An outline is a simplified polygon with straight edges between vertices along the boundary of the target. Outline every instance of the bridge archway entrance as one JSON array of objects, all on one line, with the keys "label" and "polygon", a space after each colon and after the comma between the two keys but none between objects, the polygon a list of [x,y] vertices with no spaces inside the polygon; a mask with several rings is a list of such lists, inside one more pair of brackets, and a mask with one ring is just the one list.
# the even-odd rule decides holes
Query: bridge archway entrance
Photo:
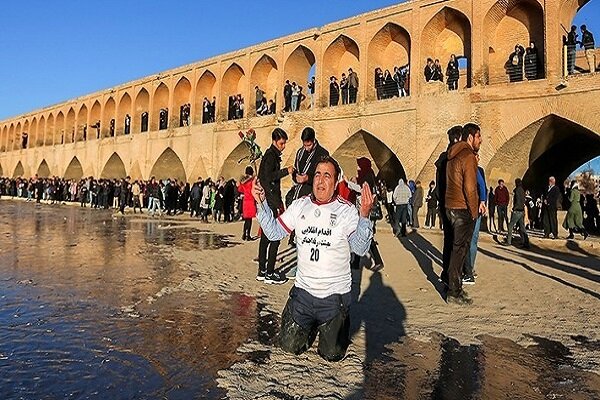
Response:
[{"label": "bridge archway entrance", "polygon": [[[312,77],[311,72],[314,68],[316,64],[316,59],[314,54],[310,49],[300,44],[289,56],[284,65],[284,81],[289,80],[291,85],[292,81],[303,87],[303,92],[307,97],[307,101],[302,102],[300,105],[300,110],[306,109],[310,103],[310,93],[308,87],[308,83]],[[278,102],[278,109],[280,109],[284,106],[283,89],[282,87],[281,94],[277,100]]]},{"label": "bridge archway entrance", "polygon": [[[266,100],[276,100],[278,81],[278,66],[274,59],[267,55],[263,55],[255,65],[251,73],[251,98],[248,105],[253,112],[256,113],[256,94],[255,87],[257,86],[265,92]],[[298,85],[306,87],[301,80]],[[304,92],[306,94],[306,88]]]},{"label": "bridge archway entrance", "polygon": [[459,89],[465,87],[471,87],[472,68],[471,63],[472,58],[471,39],[471,24],[467,16],[455,9],[448,7],[444,7],[428,22],[423,31],[421,40],[422,46],[421,52],[422,58],[421,62],[425,63],[426,58],[439,59],[444,71],[447,64],[450,59],[451,54],[455,54],[459,62],[460,72]]},{"label": "bridge archway entrance", "polygon": [[[247,145],[243,143],[239,143],[231,152],[224,161],[218,176],[226,179],[230,179],[232,178],[237,180],[244,175],[245,168],[251,164],[247,160],[250,153]],[[257,170],[254,170],[255,174],[259,174]]]},{"label": "bridge archway entrance", "polygon": [[230,97],[233,96],[241,95],[243,99],[245,108],[244,113],[246,113],[248,104],[248,99],[243,98],[247,92],[246,90],[247,80],[244,70],[237,64],[233,63],[224,74],[221,83],[221,97],[220,101],[221,107],[221,114],[224,120],[231,120],[236,118],[233,106],[229,103],[231,102]]},{"label": "bridge archway entrance", "polygon": [[410,58],[411,42],[409,33],[402,27],[393,23],[387,23],[373,38],[369,44],[368,61],[368,71],[367,75],[369,79],[368,83],[369,87],[367,94],[367,100],[373,100],[377,98],[375,84],[373,77],[376,68],[380,68],[384,71],[389,70],[393,77],[394,74],[394,67],[402,67],[409,64]]},{"label": "bridge archway entrance", "polygon": [[[340,35],[329,45],[325,52],[323,57],[322,76],[321,83],[323,87],[322,94],[322,106],[329,106],[329,87],[330,77],[335,76],[340,83],[342,72],[348,77],[348,69],[352,68],[354,72],[358,73],[360,65],[360,52],[359,47],[355,41],[346,35]],[[341,100],[339,104],[343,104]]]},{"label": "bridge archway entrance", "polygon": [[47,178],[51,176],[51,172],[49,167],[45,159],[40,163],[36,173],[40,178]]},{"label": "bridge archway entrance", "polygon": [[549,176],[555,176],[557,184],[561,185],[575,169],[592,159],[600,155],[600,134],[589,129],[573,121],[554,114],[550,114],[526,127],[501,147],[486,168],[491,185],[502,177],[511,187],[515,178],[522,178],[524,187],[538,195],[546,188]]},{"label": "bridge archway entrance", "polygon": [[73,157],[73,158],[67,167],[64,174],[64,179],[67,180],[80,180],[83,176],[83,168],[80,162],[77,157]]},{"label": "bridge archway entrance", "polygon": [[344,141],[335,151],[332,155],[339,163],[347,177],[356,176],[357,168],[357,164],[356,160],[361,157],[366,157],[373,161],[373,168],[377,176],[377,178],[385,182],[388,188],[392,188],[396,186],[401,178],[406,180],[406,174],[402,163],[393,151],[379,139],[367,131],[361,130],[356,133]]},{"label": "bridge archway entrance", "polygon": [[[216,77],[211,71],[207,70],[201,75],[196,85],[195,112],[195,123],[207,123],[212,121],[208,114],[207,114],[205,119],[203,119],[204,111],[203,103],[205,98],[212,103],[214,97],[216,97]],[[216,103],[214,107],[217,107]]]},{"label": "bridge archway entrance", "polygon": [[111,156],[106,163],[100,175],[100,178],[105,179],[118,179],[125,178],[127,175],[124,163],[123,162],[119,155],[115,151]]},{"label": "bridge archway entrance", "polygon": [[142,88],[137,95],[135,100],[135,104],[134,115],[132,123],[132,129],[136,132],[140,132],[140,133],[148,131],[149,105],[149,95],[148,91],[144,88]]},{"label": "bridge archway entrance", "polygon": [[545,77],[545,66],[544,15],[542,7],[537,0],[527,0],[523,1],[513,0],[499,0],[489,10],[484,20],[484,39],[487,46],[483,52],[488,75],[487,83],[491,84],[508,82],[513,64],[509,63],[509,56],[515,51],[515,45],[519,44],[526,49],[533,40],[537,49],[536,72],[525,71],[525,75],[536,79]]},{"label": "bridge archway entrance", "polygon": [[177,179],[181,181],[186,181],[186,173],[182,162],[178,155],[170,148],[166,148],[153,165],[150,176],[154,176],[158,179]]},{"label": "bridge archway entrance", "polygon": [[191,119],[191,113],[185,121],[182,107],[187,104],[190,104],[190,113],[191,111],[191,99],[190,99],[192,87],[190,81],[186,77],[182,77],[175,86],[173,96],[173,107],[174,109],[170,116],[171,122],[171,126],[176,127],[180,127],[185,126],[191,124],[190,117]]},{"label": "bridge archway entrance", "polygon": [[24,177],[25,173],[24,168],[21,162],[22,161],[19,161],[16,166],[13,173],[13,178],[22,177]]}]

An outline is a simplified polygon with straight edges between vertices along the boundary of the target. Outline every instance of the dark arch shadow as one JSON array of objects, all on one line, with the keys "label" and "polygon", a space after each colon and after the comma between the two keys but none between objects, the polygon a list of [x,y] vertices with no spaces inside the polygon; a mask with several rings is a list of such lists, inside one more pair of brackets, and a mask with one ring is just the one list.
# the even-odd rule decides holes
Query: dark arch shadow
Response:
[{"label": "dark arch shadow", "polygon": [[126,177],[127,173],[123,162],[119,155],[115,151],[111,156],[106,163],[100,175],[100,178],[105,179],[120,179]]},{"label": "dark arch shadow", "polygon": [[67,167],[64,174],[64,179],[68,180],[75,179],[73,180],[78,180],[82,178],[83,176],[83,168],[80,162],[76,156],[75,155]]},{"label": "dark arch shadow", "polygon": [[36,173],[40,178],[47,178],[51,176],[51,172],[49,167],[45,159],[40,163]]},{"label": "dark arch shadow", "polygon": [[21,177],[25,175],[24,168],[21,162],[22,161],[19,161],[16,166],[13,173],[13,178]]},{"label": "dark arch shadow", "polygon": [[179,157],[171,148],[166,148],[153,165],[150,176],[154,176],[158,179],[163,179],[174,178],[182,181],[186,181],[186,174],[184,166]]},{"label": "dark arch shadow", "polygon": [[377,177],[385,182],[388,187],[395,187],[401,178],[406,180],[406,174],[403,166],[395,153],[380,140],[370,133],[363,130],[361,130],[348,138],[334,153],[333,157],[337,159],[348,177],[354,176],[357,168],[356,159],[360,157],[367,157],[373,160],[379,172]]}]

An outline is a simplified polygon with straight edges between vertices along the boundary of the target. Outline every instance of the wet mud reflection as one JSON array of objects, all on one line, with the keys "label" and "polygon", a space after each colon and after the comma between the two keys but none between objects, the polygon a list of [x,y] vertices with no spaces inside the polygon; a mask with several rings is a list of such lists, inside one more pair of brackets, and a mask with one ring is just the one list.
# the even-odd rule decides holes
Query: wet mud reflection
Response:
[{"label": "wet mud reflection", "polygon": [[484,335],[477,338],[482,342],[476,345],[462,345],[456,340],[436,334],[427,343],[406,337],[398,344],[392,346],[392,351],[383,358],[377,360],[366,367],[364,389],[359,398],[372,399],[445,399],[449,400],[472,399],[570,399],[592,400],[600,398],[600,376],[580,369],[575,366],[569,349],[557,341],[531,336],[532,345],[524,347],[510,340]]}]

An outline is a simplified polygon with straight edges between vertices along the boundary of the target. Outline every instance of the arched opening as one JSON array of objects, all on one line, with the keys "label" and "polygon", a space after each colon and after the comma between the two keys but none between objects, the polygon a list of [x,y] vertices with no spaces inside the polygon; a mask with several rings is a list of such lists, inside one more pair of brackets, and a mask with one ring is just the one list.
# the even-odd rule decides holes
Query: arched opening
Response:
[{"label": "arched opening", "polygon": [[83,141],[87,140],[88,132],[87,122],[88,120],[88,109],[84,103],[80,108],[77,114],[76,129],[77,129],[76,138],[76,142]]},{"label": "arched opening", "polygon": [[101,120],[101,107],[100,103],[97,99],[91,108],[89,117],[90,125],[88,128],[88,132],[91,128],[92,131],[87,133],[88,137],[92,137],[100,140]]},{"label": "arched opening", "polygon": [[53,145],[53,137],[55,129],[55,120],[53,114],[50,114],[47,121],[46,126],[44,137],[44,145],[49,146]]},{"label": "arched opening", "polygon": [[[1,145],[0,151],[5,152],[7,151],[8,131],[8,126],[5,125],[2,129],[2,133],[0,139],[0,147]],[[3,175],[1,174],[0,174],[1,177]]]},{"label": "arched opening", "polygon": [[177,179],[182,181],[186,181],[186,175],[185,170],[180,158],[177,155],[171,148],[167,148],[156,161],[153,166],[150,175],[154,176],[158,179]]},{"label": "arched opening", "polygon": [[190,101],[192,87],[189,81],[186,77],[182,77],[175,86],[173,103],[174,111],[171,117],[171,126],[182,127],[191,125],[191,106]]},{"label": "arched opening", "polygon": [[[544,57],[545,53],[544,32],[544,15],[542,7],[537,0],[527,0],[523,1],[517,0],[499,0],[488,12],[484,21],[484,63],[487,68],[488,79],[487,83],[491,84],[528,79],[532,80],[544,77],[545,64]],[[531,41],[535,42],[535,50],[527,50],[527,54],[513,56],[516,45],[520,45],[524,48],[528,48]]]},{"label": "arched opening", "polygon": [[104,109],[103,117],[101,125],[101,129],[102,137],[115,137],[116,121],[115,117],[116,111],[116,104],[114,98],[110,97],[105,104]]},{"label": "arched opening", "polygon": [[[596,2],[586,8],[581,12],[582,8],[591,2],[588,0],[561,0],[560,13],[563,41],[567,40],[568,36],[568,32],[573,25],[577,27],[577,38],[578,44],[573,46],[566,46],[566,60],[562,60],[568,64],[565,66],[569,74],[576,73],[586,73],[591,71],[593,66],[594,73],[599,70],[598,62],[600,61],[596,51],[592,51],[586,55],[585,49],[579,46],[583,40],[583,33],[581,29],[581,25],[586,25],[593,32],[596,23],[598,12],[600,6]],[[598,39],[596,35],[595,47],[598,48]]]},{"label": "arched opening", "polygon": [[50,143],[55,145],[64,143],[65,129],[65,118],[63,113],[62,111],[57,114],[57,116],[55,120],[55,127],[53,135],[53,141],[54,142]]},{"label": "arched opening", "polygon": [[69,180],[80,180],[83,176],[83,168],[80,162],[77,157],[73,157],[73,158],[67,167],[64,173],[64,179]]},{"label": "arched opening", "polygon": [[116,135],[122,135],[131,133],[131,116],[132,100],[128,93],[125,93],[121,98],[119,102],[117,115],[117,126]]},{"label": "arched opening", "polygon": [[51,176],[50,168],[49,167],[45,159],[40,163],[36,173],[37,174],[39,178],[47,178]]},{"label": "arched opening", "polygon": [[0,177],[4,176],[4,174],[3,169],[1,163],[0,165]]},{"label": "arched opening", "polygon": [[37,130],[35,138],[35,145],[36,147],[40,147],[44,145],[44,137],[46,130],[46,121],[44,116],[42,116],[39,121]]},{"label": "arched opening", "polygon": [[239,143],[227,157],[222,164],[219,176],[222,176],[226,179],[232,179],[230,178],[238,179],[243,175],[247,166],[250,165],[247,161],[249,154],[248,146],[243,143]]},{"label": "arched opening", "polygon": [[18,122],[15,128],[14,137],[14,146],[13,150],[17,150],[21,149],[21,136],[23,131],[22,128],[21,122]]},{"label": "arched opening", "polygon": [[384,74],[388,70],[393,80],[395,73],[395,68],[398,68],[398,81],[403,82],[405,93],[408,94],[408,86],[409,78],[408,74],[410,58],[411,42],[409,33],[402,27],[393,23],[387,23],[373,38],[369,44],[368,53],[368,75],[369,79],[368,83],[367,100],[395,97],[400,95],[398,88],[394,89],[393,84],[384,82],[376,84],[375,72],[377,68],[381,69]]},{"label": "arched opening", "polygon": [[66,137],[64,139],[64,143],[74,143],[75,141],[76,132],[77,128],[76,127],[76,123],[75,112],[73,108],[70,108],[69,112],[67,113],[65,129],[65,133]]},{"label": "arched opening", "polygon": [[25,174],[23,165],[22,165],[21,161],[19,161],[16,166],[13,173],[13,178],[24,177]]},{"label": "arched opening", "polygon": [[357,164],[356,160],[361,157],[366,157],[373,161],[373,167],[378,179],[382,180],[386,183],[387,187],[395,187],[401,177],[406,180],[406,174],[402,164],[394,152],[390,149],[380,140],[371,134],[363,130],[361,130],[348,138],[332,155],[339,162],[346,176],[350,177],[356,176],[357,168]]},{"label": "arched opening", "polygon": [[[26,149],[24,148],[29,148],[30,132],[30,127],[29,120],[25,120],[23,127],[23,130],[21,140],[21,148]],[[26,139],[22,136],[26,135]]]},{"label": "arched opening", "polygon": [[[324,54],[323,60],[322,77],[321,81],[323,86],[322,95],[322,105],[326,106],[330,104],[330,96],[329,83],[331,77],[335,77],[340,84],[342,77],[342,73],[347,78],[349,74],[349,68],[358,73],[360,54],[359,47],[354,40],[345,35],[341,35],[329,45]],[[344,104],[346,96],[342,93],[341,96],[342,99],[340,103]],[[348,96],[348,102],[352,103]]]},{"label": "arched opening", "polygon": [[149,99],[150,99],[148,91],[143,87],[136,96],[135,105],[133,126],[134,132],[147,132],[149,127]]},{"label": "arched opening", "polygon": [[[560,12],[561,24],[565,30],[569,30],[579,12],[584,6],[590,2],[590,0],[561,0]],[[589,16],[595,18],[595,15],[591,15]]]},{"label": "arched opening", "polygon": [[600,135],[577,123],[554,114],[551,114],[531,124],[515,135],[498,150],[487,166],[486,170],[490,178],[490,182],[494,182],[501,178],[508,182],[514,182],[514,178],[522,178],[525,188],[539,195],[547,185],[548,177],[555,176],[557,184],[561,184],[574,170],[588,161],[600,155]]},{"label": "arched opening", "polygon": [[13,123],[12,122],[8,131],[7,146],[8,151],[10,151],[14,150],[14,135],[15,127]]},{"label": "arched opening", "polygon": [[124,163],[116,152],[111,155],[111,156],[106,163],[100,175],[100,178],[105,179],[121,179],[126,177],[127,175]]},{"label": "arched opening", "polygon": [[[278,68],[274,59],[267,55],[263,55],[255,65],[251,73],[251,93],[255,93],[249,105],[254,113],[261,107],[262,103],[258,97],[256,87],[258,86],[259,90],[264,93],[264,102],[266,103],[270,100],[277,101],[278,72]],[[298,85],[302,86],[304,82],[300,81]]]},{"label": "arched opening", "polygon": [[28,134],[29,132],[28,147],[32,148],[37,146],[36,141],[38,125],[37,121],[37,117],[32,118],[31,126],[29,127]]},{"label": "arched opening", "polygon": [[[453,54],[458,58],[460,69],[458,88],[471,87],[472,52],[471,51],[471,24],[468,18],[464,14],[457,10],[449,7],[444,7],[428,22],[423,31],[421,42],[423,47],[421,53],[423,64],[427,58],[439,59],[445,74],[445,67]],[[422,82],[426,82],[423,77]]]},{"label": "arched opening", "polygon": [[[314,75],[310,75],[312,74],[316,64],[316,59],[314,54],[310,49],[300,44],[289,56],[284,65],[284,78],[291,83],[296,82],[305,88],[303,91],[309,101],[301,102],[299,110],[301,110],[309,108],[311,99],[310,89],[308,87],[308,82],[310,82]],[[285,100],[280,98],[279,103]]]},{"label": "arched opening", "polygon": [[[214,74],[208,70],[206,70],[199,79],[196,87],[195,112],[195,121],[198,123],[206,123],[215,122],[216,118],[215,113],[216,110],[213,107],[213,101],[216,108],[216,78]],[[205,99],[210,105],[210,107],[206,107],[206,111],[204,103]]]},{"label": "arched opening", "polygon": [[[227,116],[227,120],[237,119],[243,117],[246,104],[243,97],[246,92],[247,80],[243,69],[238,64],[233,63],[224,74],[221,83],[221,110],[220,114],[223,116]],[[244,107],[241,110],[232,97],[236,97],[243,102]]]},{"label": "arched opening", "polygon": [[169,94],[169,90],[164,83],[160,83],[154,93],[153,100],[153,108],[150,121],[151,125],[150,130],[155,131],[161,129],[167,129],[170,110],[168,110]]}]

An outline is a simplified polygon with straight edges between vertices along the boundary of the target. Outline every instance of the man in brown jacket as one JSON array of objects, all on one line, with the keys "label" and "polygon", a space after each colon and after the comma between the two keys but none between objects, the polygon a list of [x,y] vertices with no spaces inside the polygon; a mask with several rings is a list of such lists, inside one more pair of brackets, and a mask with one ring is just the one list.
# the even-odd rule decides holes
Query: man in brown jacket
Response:
[{"label": "man in brown jacket", "polygon": [[480,128],[475,124],[469,123],[463,127],[461,141],[450,148],[448,154],[448,160],[446,173],[447,183],[445,202],[446,214],[453,231],[453,240],[448,273],[449,287],[446,301],[460,304],[471,304],[470,300],[462,289],[462,269],[473,232],[476,220],[479,213],[479,200],[477,186],[477,168],[478,164],[476,156],[482,142]]}]

